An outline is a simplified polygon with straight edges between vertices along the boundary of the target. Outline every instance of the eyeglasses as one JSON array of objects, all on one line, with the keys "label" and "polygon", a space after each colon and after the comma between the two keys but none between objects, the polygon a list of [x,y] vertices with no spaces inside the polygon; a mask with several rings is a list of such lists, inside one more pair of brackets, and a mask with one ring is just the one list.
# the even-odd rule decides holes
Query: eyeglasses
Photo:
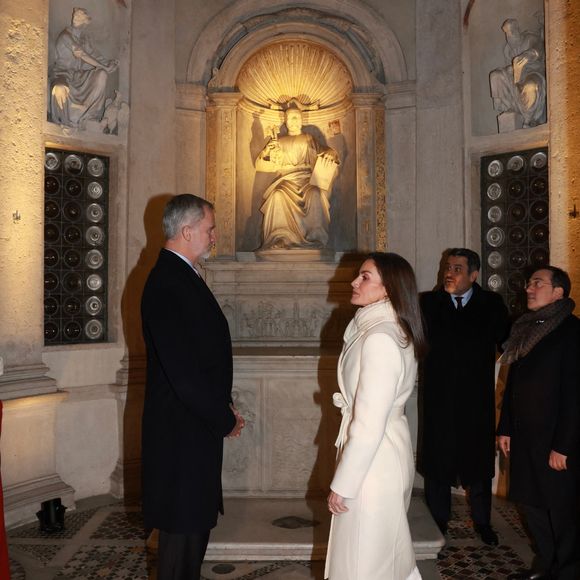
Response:
[{"label": "eyeglasses", "polygon": [[525,283],[524,288],[526,289],[530,288],[537,289],[541,288],[545,286],[553,286],[554,285],[541,279],[531,279],[533,280],[529,280]]}]

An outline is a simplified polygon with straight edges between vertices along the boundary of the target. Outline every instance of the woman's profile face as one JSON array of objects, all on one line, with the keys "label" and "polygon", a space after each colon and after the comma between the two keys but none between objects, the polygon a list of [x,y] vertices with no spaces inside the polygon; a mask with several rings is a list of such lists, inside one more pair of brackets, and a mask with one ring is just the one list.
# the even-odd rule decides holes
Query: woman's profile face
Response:
[{"label": "woman's profile face", "polygon": [[373,260],[367,259],[360,267],[358,275],[351,283],[352,291],[351,304],[358,306],[365,306],[379,301],[387,297],[387,293],[377,268]]}]

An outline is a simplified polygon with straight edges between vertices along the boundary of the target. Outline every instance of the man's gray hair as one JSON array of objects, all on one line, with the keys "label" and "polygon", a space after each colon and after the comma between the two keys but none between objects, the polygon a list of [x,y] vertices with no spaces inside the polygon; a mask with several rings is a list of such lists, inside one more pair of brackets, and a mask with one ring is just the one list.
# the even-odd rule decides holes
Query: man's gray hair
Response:
[{"label": "man's gray hair", "polygon": [[167,241],[176,237],[181,227],[187,224],[194,225],[202,220],[205,216],[205,207],[212,211],[214,208],[213,204],[202,198],[192,194],[181,194],[173,197],[167,204],[164,210],[162,223],[163,231]]}]

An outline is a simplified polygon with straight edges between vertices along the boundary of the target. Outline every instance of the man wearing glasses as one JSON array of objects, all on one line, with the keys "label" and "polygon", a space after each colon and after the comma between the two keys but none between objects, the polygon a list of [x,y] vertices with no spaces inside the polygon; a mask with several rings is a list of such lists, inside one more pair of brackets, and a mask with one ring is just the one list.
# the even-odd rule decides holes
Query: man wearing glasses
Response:
[{"label": "man wearing glasses", "polygon": [[425,478],[425,495],[427,504],[442,533],[446,533],[451,513],[451,487],[460,485],[468,489],[472,516],[476,531],[485,544],[498,545],[498,536],[490,525],[492,481],[495,471],[495,371],[496,349],[506,339],[509,326],[507,309],[499,295],[482,289],[476,282],[480,267],[480,258],[476,252],[463,248],[455,248],[448,251],[443,266],[443,288],[422,295],[421,304],[430,349],[422,370],[422,444],[419,469]]},{"label": "man wearing glasses", "polygon": [[568,274],[559,268],[548,266],[532,273],[526,287],[528,311],[515,322],[505,348],[503,362],[510,365],[498,429],[498,442],[501,452],[510,459],[510,499],[522,505],[529,529],[537,546],[537,557],[533,569],[509,576],[514,579],[540,579],[577,580],[580,576],[580,566],[578,550],[577,493],[579,469],[580,387],[580,321],[572,314],[576,303],[569,297],[571,284]]}]

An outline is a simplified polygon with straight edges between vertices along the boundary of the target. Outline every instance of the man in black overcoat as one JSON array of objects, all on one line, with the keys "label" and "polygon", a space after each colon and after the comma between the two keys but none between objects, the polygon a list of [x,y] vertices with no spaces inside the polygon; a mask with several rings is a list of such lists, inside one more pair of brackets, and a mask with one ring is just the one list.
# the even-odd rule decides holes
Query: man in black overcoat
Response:
[{"label": "man in black overcoat", "polygon": [[142,427],[142,452],[143,512],[146,527],[159,529],[158,580],[198,580],[211,529],[216,525],[218,512],[223,512],[221,477],[224,437],[239,435],[244,421],[231,404],[232,372],[232,352],[228,324],[216,300],[195,267],[199,259],[208,257],[215,240],[215,223],[213,205],[197,196],[182,194],[171,199],[164,210],[163,225],[166,242],[144,288],[141,306],[143,332],[147,353],[147,375]]},{"label": "man in black overcoat", "polygon": [[571,285],[569,276],[559,268],[547,266],[531,274],[526,287],[528,311],[515,322],[504,352],[503,361],[510,365],[498,428],[498,441],[501,451],[510,458],[510,477],[509,498],[521,505],[537,549],[537,560],[533,569],[509,577],[527,579],[578,580],[580,576],[578,509],[578,487],[580,470],[580,321],[572,314],[575,304],[569,297]]},{"label": "man in black overcoat", "polygon": [[486,544],[497,545],[498,538],[490,523],[491,505],[491,487],[495,469],[495,371],[496,349],[506,338],[509,326],[507,309],[499,295],[482,289],[476,282],[480,267],[480,260],[477,253],[465,248],[454,248],[447,252],[444,266],[443,288],[421,295],[421,305],[430,349],[422,367],[422,443],[419,468],[425,479],[425,495],[427,504],[442,533],[446,533],[451,511],[451,487],[461,485],[468,489],[472,516],[476,530]]}]

